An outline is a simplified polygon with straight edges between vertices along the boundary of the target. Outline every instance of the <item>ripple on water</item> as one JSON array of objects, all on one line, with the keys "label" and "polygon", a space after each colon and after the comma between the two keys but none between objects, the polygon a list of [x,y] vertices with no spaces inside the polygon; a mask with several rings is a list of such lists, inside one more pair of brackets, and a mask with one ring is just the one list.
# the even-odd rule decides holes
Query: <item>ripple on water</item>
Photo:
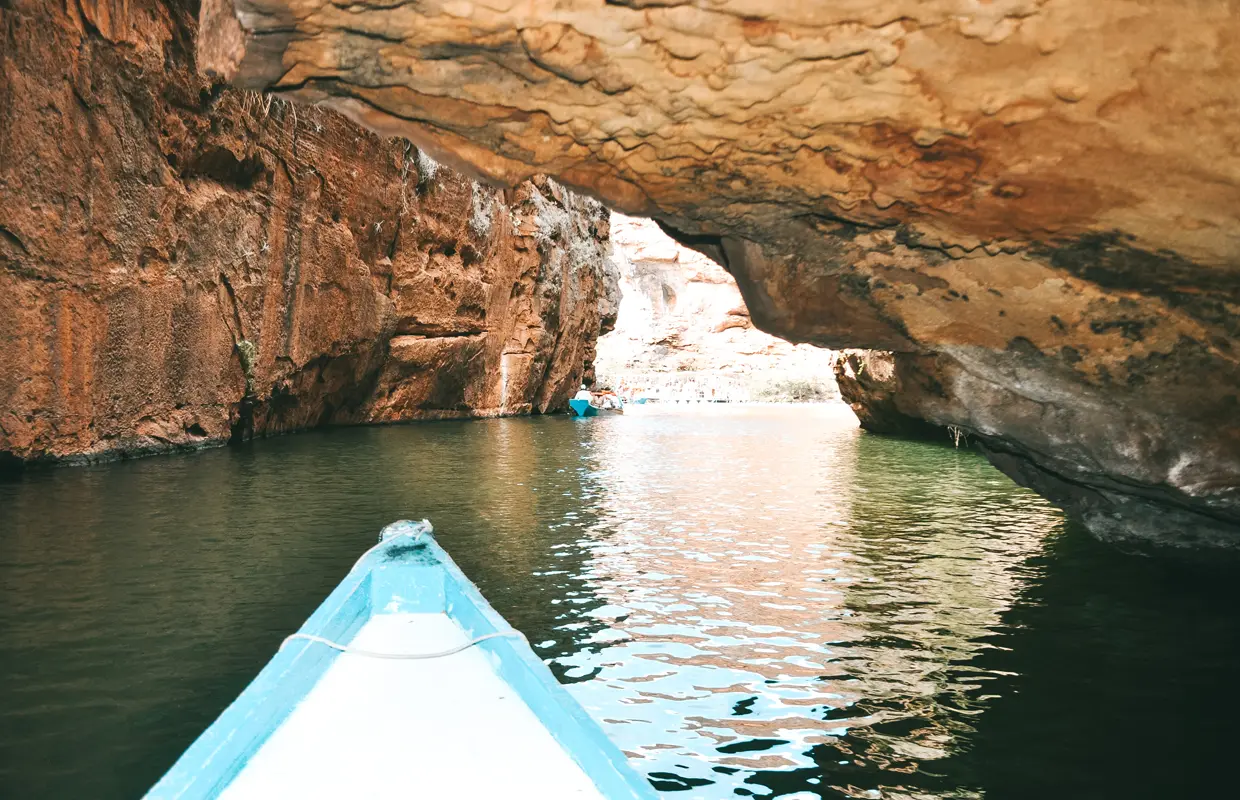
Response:
[{"label": "ripple on water", "polygon": [[625,428],[624,436],[601,436],[584,456],[589,481],[598,485],[599,509],[577,544],[588,554],[580,576],[606,604],[582,614],[609,626],[554,660],[567,676],[590,675],[570,688],[660,788],[697,797],[774,796],[762,778],[821,770],[826,754],[863,762],[885,788],[899,786],[904,775],[948,754],[982,677],[967,667],[1021,587],[1023,565],[1061,521],[1049,506],[1002,480],[975,455],[946,448],[872,443],[827,414],[808,415],[794,429],[763,415],[731,418],[733,436],[707,437],[680,418],[651,416]]},{"label": "ripple on water", "polygon": [[[1228,593],[1195,594],[1145,561],[1125,561],[1080,537],[1060,536],[1060,514],[998,474],[974,453],[863,435],[826,409],[703,409],[697,414],[642,413],[584,421],[544,418],[343,430],[280,438],[239,449],[89,468],[34,472],[0,491],[0,797],[131,798],[140,795],[252,677],[391,519],[428,516],[454,558],[660,789],[687,798],[1124,796],[1228,780],[1237,639]],[[1157,709],[1158,754],[1133,773],[1124,743],[1150,720],[1149,702]]]}]

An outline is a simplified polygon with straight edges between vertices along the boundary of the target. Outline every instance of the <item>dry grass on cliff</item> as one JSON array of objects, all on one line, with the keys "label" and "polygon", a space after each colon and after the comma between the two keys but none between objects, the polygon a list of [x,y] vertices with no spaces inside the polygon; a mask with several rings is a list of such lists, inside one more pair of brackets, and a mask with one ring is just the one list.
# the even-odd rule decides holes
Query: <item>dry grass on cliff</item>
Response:
[{"label": "dry grass on cliff", "polygon": [[417,181],[417,190],[419,194],[425,194],[432,186],[439,168],[440,164],[419,148],[415,148],[416,152],[416,164],[418,176]]},{"label": "dry grass on cliff", "polygon": [[472,185],[471,214],[468,224],[470,231],[479,238],[486,238],[491,230],[494,216],[495,202],[494,193],[475,181]]}]

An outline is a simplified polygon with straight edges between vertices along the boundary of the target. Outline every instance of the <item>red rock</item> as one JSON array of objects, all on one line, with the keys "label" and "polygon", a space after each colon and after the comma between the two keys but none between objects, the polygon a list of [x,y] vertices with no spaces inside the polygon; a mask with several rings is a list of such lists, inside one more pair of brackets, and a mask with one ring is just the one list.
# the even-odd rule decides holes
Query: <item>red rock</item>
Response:
[{"label": "red rock", "polygon": [[199,76],[194,63],[196,8],[188,2],[69,3],[14,0],[0,6],[0,454],[25,461],[89,459],[203,446],[319,425],[542,412],[563,407],[592,363],[595,337],[615,312],[615,278],[605,271],[609,223],[604,208],[541,177],[506,191],[485,187],[440,166],[403,140],[382,139],[335,114],[213,84]]}]

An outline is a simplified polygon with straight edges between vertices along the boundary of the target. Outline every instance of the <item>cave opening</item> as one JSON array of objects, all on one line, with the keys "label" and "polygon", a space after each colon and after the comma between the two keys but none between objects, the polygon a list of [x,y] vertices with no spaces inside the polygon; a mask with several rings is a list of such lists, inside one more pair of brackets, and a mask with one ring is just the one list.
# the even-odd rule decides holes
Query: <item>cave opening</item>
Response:
[{"label": "cave opening", "polygon": [[[172,0],[64,4],[1,0],[0,141],[0,639],[0,796],[129,798],[166,776],[198,776],[204,797],[256,778],[249,767],[288,745],[305,794],[462,796],[494,777],[489,795],[558,797],[531,742],[582,744],[637,789],[691,797],[1224,797],[1232,787],[1240,536],[1240,239],[1238,15],[1211,3],[939,3],[746,3],[364,4]],[[372,641],[371,621],[429,597],[462,614],[442,634]],[[504,728],[489,693],[458,688],[477,676],[517,675],[496,697],[539,689],[531,735]],[[375,542],[391,522],[425,517],[438,541]],[[342,680],[357,691],[345,702],[292,704]],[[328,707],[333,719],[298,740],[282,735]],[[254,796],[290,793],[279,780]]]}]

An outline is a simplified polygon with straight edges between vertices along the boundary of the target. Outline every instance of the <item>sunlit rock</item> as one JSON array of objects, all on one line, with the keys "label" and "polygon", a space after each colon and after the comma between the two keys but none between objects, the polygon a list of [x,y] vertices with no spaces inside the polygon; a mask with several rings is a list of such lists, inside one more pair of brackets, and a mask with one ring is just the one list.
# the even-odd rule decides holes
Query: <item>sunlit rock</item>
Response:
[{"label": "sunlit rock", "polygon": [[626,386],[630,392],[665,399],[703,399],[721,402],[774,401],[818,401],[838,398],[833,376],[835,352],[807,344],[795,345],[755,328],[733,278],[717,264],[700,253],[673,240],[652,221],[611,214],[613,257],[619,273],[622,296],[616,329],[599,339],[596,366],[598,377],[615,387]]},{"label": "sunlit rock", "polygon": [[203,5],[202,65],[232,82],[332,106],[377,130],[405,136],[434,155],[504,185],[544,171],[629,213],[657,217],[682,240],[710,255],[735,276],[755,326],[794,341],[895,351],[904,413],[968,432],[1006,472],[1059,500],[1104,536],[1181,543],[1240,544],[1240,314],[1240,57],[1240,19],[1228,3],[913,0],[652,2],[333,3],[323,0],[210,0]]}]

